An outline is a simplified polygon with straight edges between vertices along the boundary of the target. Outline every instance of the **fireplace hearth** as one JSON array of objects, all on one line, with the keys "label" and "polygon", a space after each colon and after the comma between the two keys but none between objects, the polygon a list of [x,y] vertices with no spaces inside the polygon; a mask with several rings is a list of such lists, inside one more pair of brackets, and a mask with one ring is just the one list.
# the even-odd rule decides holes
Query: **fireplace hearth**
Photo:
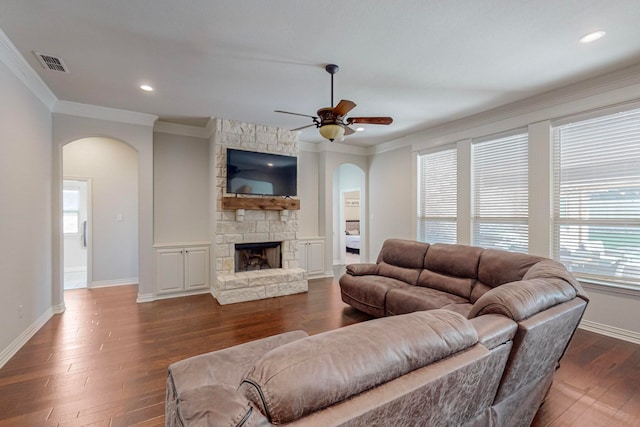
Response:
[{"label": "fireplace hearth", "polygon": [[239,272],[268,269],[281,268],[282,266],[281,242],[264,242],[262,243],[247,243],[235,245],[235,272]]}]

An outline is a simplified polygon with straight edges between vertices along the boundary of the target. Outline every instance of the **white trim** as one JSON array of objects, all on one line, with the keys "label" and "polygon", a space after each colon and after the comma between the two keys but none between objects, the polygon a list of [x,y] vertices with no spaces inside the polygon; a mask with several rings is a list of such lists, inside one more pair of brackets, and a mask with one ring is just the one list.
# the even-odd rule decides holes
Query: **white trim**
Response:
[{"label": "white trim", "polygon": [[153,127],[154,123],[158,118],[158,116],[150,114],[136,112],[106,107],[61,100],[58,100],[53,107],[53,113],[89,118],[136,125],[149,126]]},{"label": "white trim", "polygon": [[112,287],[130,285],[137,285],[139,282],[137,277],[135,278],[127,278],[111,280],[97,281],[93,281],[89,284],[88,288],[95,288]]},{"label": "white trim", "polygon": [[201,138],[210,138],[213,130],[210,125],[211,120],[207,122],[207,126],[205,127],[192,126],[161,121],[157,120],[153,126],[153,131],[155,132],[175,135],[186,136]]},{"label": "white trim", "polygon": [[587,291],[591,290],[599,292],[603,292],[611,294],[615,296],[630,296],[640,298],[640,289],[613,282],[604,282],[600,283],[583,278],[577,277],[577,279],[583,287]]},{"label": "white trim", "polygon": [[59,314],[63,313],[66,309],[64,302],[53,306],[52,305],[52,310],[54,314]]},{"label": "white trim", "polygon": [[299,151],[316,152],[332,152],[346,154],[352,154],[365,156],[370,154],[368,147],[350,145],[338,142],[333,142],[325,141],[318,143],[313,143],[302,141],[298,142]]},{"label": "white trim", "polygon": [[154,243],[153,248],[165,248],[182,247],[205,246],[211,246],[211,241],[196,241],[192,242],[173,242]]},{"label": "white trim", "polygon": [[35,96],[51,111],[54,105],[58,99],[33,68],[29,64],[4,32],[0,28],[0,59],[25,86],[30,89]]},{"label": "white trim", "polygon": [[136,301],[136,303],[142,303],[153,302],[155,299],[153,294],[138,294]]},{"label": "white trim", "polygon": [[640,344],[640,333],[619,328],[583,319],[578,328],[585,330],[618,339],[638,344]]},{"label": "white trim", "polygon": [[0,353],[0,368],[2,368],[38,331],[41,327],[45,325],[49,319],[53,316],[54,312],[53,308],[50,307],[34,322],[27,328]]},{"label": "white trim", "polygon": [[180,292],[176,293],[171,293],[159,295],[147,294],[142,295],[138,295],[136,302],[139,303],[143,303],[152,302],[158,300],[170,299],[187,296],[205,294],[209,294],[215,299],[212,289],[209,287],[204,288],[196,290]]}]

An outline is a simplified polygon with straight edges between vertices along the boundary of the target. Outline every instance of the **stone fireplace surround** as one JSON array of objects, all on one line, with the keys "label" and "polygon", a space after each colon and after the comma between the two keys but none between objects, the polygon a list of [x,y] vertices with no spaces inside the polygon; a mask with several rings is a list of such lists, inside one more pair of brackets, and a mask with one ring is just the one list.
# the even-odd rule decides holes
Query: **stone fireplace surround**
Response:
[{"label": "stone fireplace surround", "polygon": [[[212,141],[215,152],[216,172],[216,200],[215,257],[216,282],[213,290],[215,298],[221,305],[304,292],[308,291],[307,272],[299,266],[299,257],[297,236],[299,223],[297,210],[290,210],[287,215],[282,215],[280,210],[272,210],[244,209],[244,215],[236,215],[236,211],[222,209],[222,198],[226,196],[226,149],[231,148],[294,156],[298,156],[298,143],[296,133],[283,129],[223,119],[217,119]],[[281,242],[281,258],[282,268],[261,269],[235,273],[235,244],[273,242]]]}]

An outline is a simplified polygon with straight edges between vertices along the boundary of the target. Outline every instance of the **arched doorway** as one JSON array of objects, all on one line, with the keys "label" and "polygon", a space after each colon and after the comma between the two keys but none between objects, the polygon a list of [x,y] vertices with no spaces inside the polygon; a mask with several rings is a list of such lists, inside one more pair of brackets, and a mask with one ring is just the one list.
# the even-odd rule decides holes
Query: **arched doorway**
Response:
[{"label": "arched doorway", "polygon": [[333,202],[334,246],[333,253],[334,265],[344,265],[361,261],[361,255],[366,246],[367,234],[365,208],[366,204],[365,181],[365,173],[360,167],[350,163],[344,163],[335,169],[333,183]]},{"label": "arched doorway", "polygon": [[[62,175],[63,181],[62,214],[63,268],[64,290],[78,284],[78,272],[82,270],[82,261],[86,262],[86,287],[99,287],[138,283],[138,152],[128,144],[112,138],[92,137],[69,142],[62,147]],[[74,212],[74,207],[65,196],[73,200],[73,190],[76,185],[81,196],[81,183],[86,183],[88,187],[87,205],[78,204],[78,212]],[[86,223],[82,212],[83,208],[88,212]]]}]

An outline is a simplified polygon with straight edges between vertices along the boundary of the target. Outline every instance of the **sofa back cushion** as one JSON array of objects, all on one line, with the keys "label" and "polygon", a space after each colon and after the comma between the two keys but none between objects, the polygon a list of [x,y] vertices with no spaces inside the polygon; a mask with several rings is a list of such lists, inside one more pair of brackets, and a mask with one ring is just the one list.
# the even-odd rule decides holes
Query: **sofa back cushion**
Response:
[{"label": "sofa back cushion", "polygon": [[485,293],[495,287],[512,282],[522,280],[524,276],[532,266],[546,258],[525,254],[494,249],[486,249],[481,252],[478,267],[478,281],[472,291],[470,301],[474,303]]},{"label": "sofa back cushion", "polygon": [[425,256],[424,263],[424,269],[420,274],[417,284],[420,286],[427,287],[456,295],[469,300],[472,288],[476,281],[477,277],[479,258],[484,249],[477,247],[462,245],[437,243],[430,246]]},{"label": "sofa back cushion", "polygon": [[400,280],[412,285],[416,284],[419,275],[422,270],[425,256],[430,244],[421,242],[397,239],[389,239],[384,242],[377,259],[378,269],[378,275],[389,277]]},{"label": "sofa back cushion", "polygon": [[469,321],[459,314],[444,310],[433,310],[377,319],[319,334],[279,347],[267,353],[248,371],[238,389],[275,424],[287,423],[360,393],[451,355],[474,345],[478,339],[475,329]]}]

